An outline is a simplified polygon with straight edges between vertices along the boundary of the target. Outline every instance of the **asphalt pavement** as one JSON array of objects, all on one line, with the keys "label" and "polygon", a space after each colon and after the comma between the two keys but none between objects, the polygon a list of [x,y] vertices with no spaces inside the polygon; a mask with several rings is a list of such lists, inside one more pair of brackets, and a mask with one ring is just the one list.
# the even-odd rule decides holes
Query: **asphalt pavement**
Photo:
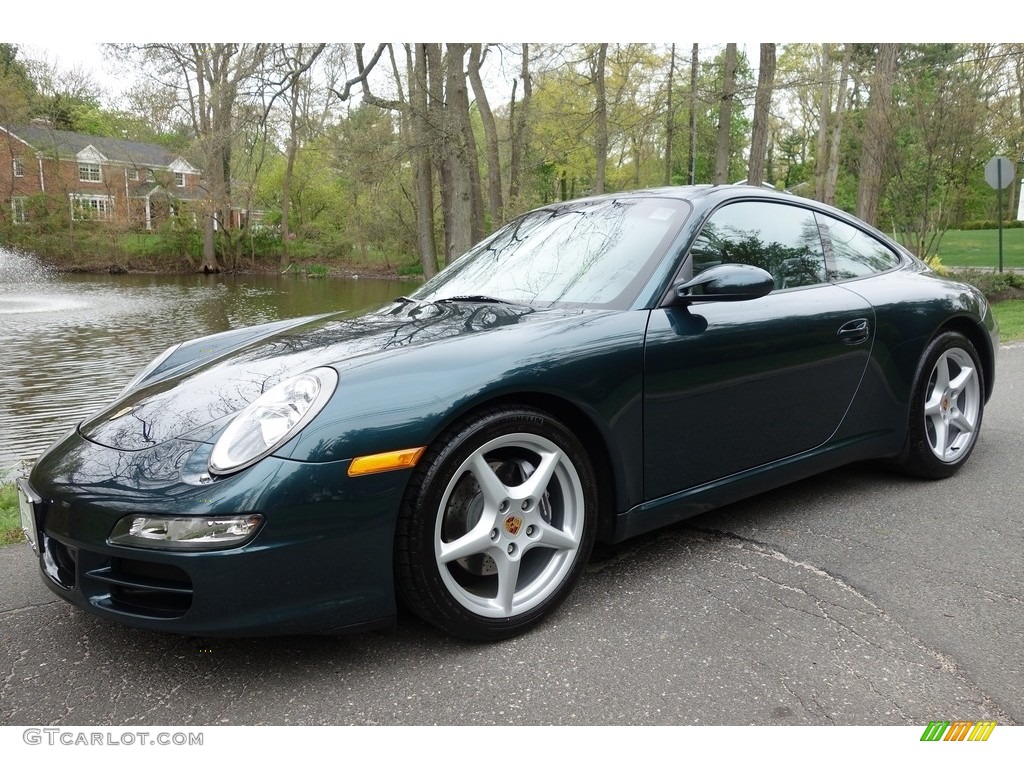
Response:
[{"label": "asphalt pavement", "polygon": [[602,553],[592,561],[580,586],[552,619],[526,636],[488,647],[451,640],[408,616],[391,632],[345,637],[207,640],[132,630],[83,613],[57,599],[41,584],[26,544],[0,549],[0,725],[66,726],[340,724],[920,725],[933,720],[996,720],[1002,725],[1024,722],[1024,345],[1000,349],[996,388],[974,456],[957,477],[936,483],[910,480],[870,464],[841,469],[685,522]]}]

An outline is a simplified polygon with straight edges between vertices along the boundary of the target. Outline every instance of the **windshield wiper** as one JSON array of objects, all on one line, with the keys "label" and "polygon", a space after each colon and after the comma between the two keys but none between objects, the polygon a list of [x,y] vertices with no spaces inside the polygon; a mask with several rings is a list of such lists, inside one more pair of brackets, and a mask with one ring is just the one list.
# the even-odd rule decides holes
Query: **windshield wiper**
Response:
[{"label": "windshield wiper", "polygon": [[436,303],[470,302],[483,303],[507,304],[511,305],[515,302],[484,295],[458,295],[436,300]]}]

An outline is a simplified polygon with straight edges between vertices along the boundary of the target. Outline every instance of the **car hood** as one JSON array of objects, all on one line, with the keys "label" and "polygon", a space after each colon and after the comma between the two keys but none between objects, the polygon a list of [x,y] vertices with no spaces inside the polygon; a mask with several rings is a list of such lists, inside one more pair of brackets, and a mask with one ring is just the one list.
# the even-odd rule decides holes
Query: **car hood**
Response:
[{"label": "car hood", "polygon": [[375,356],[406,347],[449,341],[469,335],[498,332],[517,325],[559,321],[582,310],[552,309],[539,310],[525,306],[468,302],[419,303],[410,301],[358,316],[338,314],[300,320],[286,329],[271,332],[228,349],[211,345],[210,358],[197,360],[184,371],[139,387],[79,426],[79,432],[91,442],[127,451],[145,450],[177,437],[205,442],[214,436],[235,414],[281,380],[319,366],[333,366],[344,377],[345,370]]}]

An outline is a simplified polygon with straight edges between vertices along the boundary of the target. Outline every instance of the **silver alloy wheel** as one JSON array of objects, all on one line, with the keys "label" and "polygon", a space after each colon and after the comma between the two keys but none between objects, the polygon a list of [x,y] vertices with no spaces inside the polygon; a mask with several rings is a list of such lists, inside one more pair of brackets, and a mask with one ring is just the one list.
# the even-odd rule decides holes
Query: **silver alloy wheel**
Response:
[{"label": "silver alloy wheel", "polygon": [[941,461],[948,463],[958,461],[972,445],[976,437],[981,403],[980,379],[971,355],[961,347],[951,347],[939,356],[929,377],[924,405],[925,432],[932,452]]},{"label": "silver alloy wheel", "polygon": [[442,495],[435,523],[434,544],[436,562],[444,586],[458,603],[479,617],[505,618],[526,613],[560,590],[572,571],[583,536],[585,517],[585,497],[579,473],[564,451],[551,440],[533,433],[518,432],[503,435],[486,442],[466,458],[452,476]]}]

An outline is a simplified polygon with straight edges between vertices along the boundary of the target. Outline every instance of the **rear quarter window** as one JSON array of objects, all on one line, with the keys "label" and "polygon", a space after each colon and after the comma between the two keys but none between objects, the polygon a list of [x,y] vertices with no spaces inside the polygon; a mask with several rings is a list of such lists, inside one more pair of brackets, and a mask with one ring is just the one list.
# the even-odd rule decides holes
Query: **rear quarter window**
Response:
[{"label": "rear quarter window", "polygon": [[831,252],[827,254],[830,280],[837,281],[857,278],[888,271],[900,265],[900,258],[893,250],[881,241],[865,232],[837,219],[820,214],[826,247]]}]

